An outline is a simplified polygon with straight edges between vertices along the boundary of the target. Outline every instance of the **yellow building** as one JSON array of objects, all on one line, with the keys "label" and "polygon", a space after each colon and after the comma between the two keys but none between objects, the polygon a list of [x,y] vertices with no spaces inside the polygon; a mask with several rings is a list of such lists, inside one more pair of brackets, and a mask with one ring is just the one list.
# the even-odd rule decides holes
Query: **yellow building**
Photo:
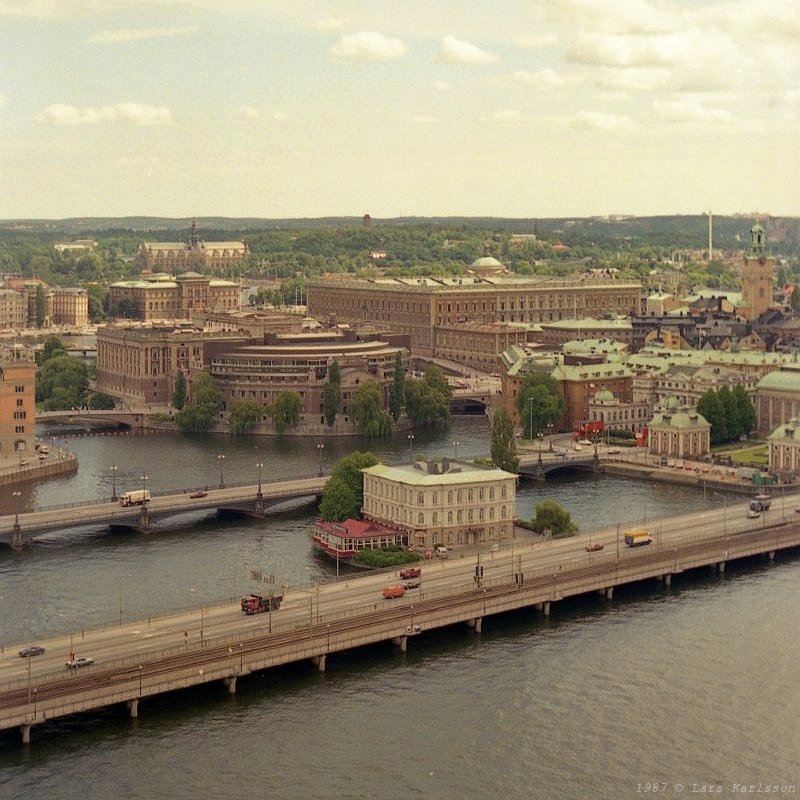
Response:
[{"label": "yellow building", "polygon": [[16,343],[0,350],[0,461],[20,461],[34,452],[35,436],[35,375],[36,369],[32,350]]},{"label": "yellow building", "polygon": [[499,469],[487,469],[445,458],[440,462],[429,461],[395,466],[378,465],[364,469],[364,517],[389,527],[407,531],[409,544],[416,548],[429,550],[438,545],[446,546],[473,545],[486,541],[498,541],[512,538],[516,516],[515,496],[517,476]]}]

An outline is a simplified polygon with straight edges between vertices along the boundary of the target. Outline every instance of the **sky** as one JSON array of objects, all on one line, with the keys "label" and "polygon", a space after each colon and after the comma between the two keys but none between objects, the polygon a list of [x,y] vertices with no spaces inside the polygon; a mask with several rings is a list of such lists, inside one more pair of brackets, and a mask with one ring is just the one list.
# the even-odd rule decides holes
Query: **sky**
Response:
[{"label": "sky", "polygon": [[371,214],[373,218],[405,216],[482,216],[535,218],[624,214],[800,214],[800,0],[558,0],[489,2],[349,0],[0,0],[0,219],[143,215],[288,218]]}]

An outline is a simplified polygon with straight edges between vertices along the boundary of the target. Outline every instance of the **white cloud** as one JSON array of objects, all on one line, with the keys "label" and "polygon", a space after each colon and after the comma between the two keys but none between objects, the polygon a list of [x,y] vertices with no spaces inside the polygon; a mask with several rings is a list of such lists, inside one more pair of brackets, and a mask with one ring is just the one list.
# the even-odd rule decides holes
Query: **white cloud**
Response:
[{"label": "white cloud", "polygon": [[442,92],[451,90],[453,88],[452,84],[446,81],[442,80],[436,80],[434,83],[434,88],[438,91]]},{"label": "white cloud", "polygon": [[564,78],[551,69],[547,68],[533,73],[522,70],[515,71],[510,77],[513,82],[523,86],[544,90],[555,88],[564,84]]},{"label": "white cloud", "polygon": [[277,122],[285,122],[289,120],[289,116],[287,113],[280,111],[275,111],[272,116],[272,119]]},{"label": "white cloud", "polygon": [[580,111],[575,116],[573,120],[576,127],[587,129],[596,129],[606,131],[628,130],[634,127],[632,120],[628,116],[610,114],[602,112]]},{"label": "white cloud", "polygon": [[630,91],[648,92],[664,86],[670,81],[671,73],[669,69],[652,67],[653,68],[609,68],[601,69],[592,75],[594,82],[599,86]]},{"label": "white cloud", "polygon": [[673,30],[679,13],[664,3],[660,9],[646,0],[614,0],[613,4],[605,0],[558,0],[547,5],[548,14],[553,18],[571,25],[579,24],[584,29],[620,34],[635,33],[661,33]]},{"label": "white cloud", "polygon": [[448,35],[442,41],[437,57],[438,61],[450,63],[470,63],[474,64],[483,63],[489,63],[497,61],[497,57],[483,50],[477,46],[469,42],[463,41]]},{"label": "white cloud", "polygon": [[528,49],[539,49],[553,47],[558,44],[558,38],[557,34],[552,32],[544,34],[533,34],[519,37],[515,40],[515,44],[520,47]]},{"label": "white cloud", "polygon": [[419,124],[423,125],[435,123],[439,121],[432,117],[421,115],[415,115],[411,117],[414,124]]},{"label": "white cloud", "polygon": [[56,17],[57,5],[56,0],[0,0],[0,16],[13,16],[28,17],[42,19],[50,19]]},{"label": "white cloud", "polygon": [[172,121],[170,109],[162,106],[154,106],[129,102],[125,102],[97,108],[90,107],[82,108],[65,104],[54,104],[47,107],[35,118],[37,122],[53,124],[74,126],[86,124],[97,124],[103,122],[127,122],[140,125],[169,125]]},{"label": "white cloud", "polygon": [[688,98],[684,98],[673,101],[654,101],[652,105],[653,109],[658,116],[667,121],[677,123],[712,123],[729,121],[733,115],[725,109],[707,108],[696,101]]},{"label": "white cloud", "polygon": [[248,120],[252,120],[256,119],[259,115],[257,109],[251,106],[247,105],[242,105],[237,109],[237,113],[240,118]]},{"label": "white cloud", "polygon": [[102,30],[90,36],[84,41],[98,43],[116,43],[142,40],[156,38],[172,38],[195,34],[199,29],[193,26],[176,27],[153,29],[130,29]]},{"label": "white cloud", "polygon": [[515,109],[505,109],[494,112],[494,120],[501,121],[515,121],[521,118],[521,115],[519,111]]},{"label": "white cloud", "polygon": [[7,97],[2,93],[0,93],[0,108],[2,108],[6,106],[7,102]]},{"label": "white cloud", "polygon": [[324,19],[318,19],[313,23],[313,27],[319,31],[328,32],[340,31],[344,26],[344,21],[340,19],[330,18],[326,18]]},{"label": "white cloud", "polygon": [[406,47],[402,40],[385,36],[377,31],[361,31],[351,34],[342,34],[338,42],[332,46],[330,52],[334,57],[344,59],[360,59],[374,61],[382,61],[391,60],[403,57],[407,52]]}]

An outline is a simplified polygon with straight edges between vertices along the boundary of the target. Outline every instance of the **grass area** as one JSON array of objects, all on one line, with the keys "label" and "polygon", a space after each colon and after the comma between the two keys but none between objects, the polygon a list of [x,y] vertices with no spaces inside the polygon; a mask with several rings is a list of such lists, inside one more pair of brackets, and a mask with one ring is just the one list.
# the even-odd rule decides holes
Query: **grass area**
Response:
[{"label": "grass area", "polygon": [[735,448],[727,446],[718,450],[713,450],[714,455],[728,457],[735,463],[742,466],[750,466],[759,467],[768,465],[768,445],[760,443],[744,448]]}]

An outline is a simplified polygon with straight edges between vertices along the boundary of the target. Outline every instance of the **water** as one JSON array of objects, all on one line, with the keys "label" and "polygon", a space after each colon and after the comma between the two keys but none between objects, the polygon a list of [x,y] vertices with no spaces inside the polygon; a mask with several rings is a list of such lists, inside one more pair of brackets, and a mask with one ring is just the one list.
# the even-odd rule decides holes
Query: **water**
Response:
[{"label": "water", "polygon": [[[242,795],[277,798],[636,798],[638,783],[668,782],[667,797],[679,796],[674,784],[724,783],[800,783],[800,737],[795,719],[800,697],[795,675],[800,648],[795,631],[800,605],[796,584],[800,557],[780,555],[776,564],[759,561],[730,565],[723,577],[704,572],[676,577],[670,590],[653,584],[618,589],[612,602],[593,596],[555,604],[549,619],[528,611],[486,620],[481,636],[459,627],[417,636],[404,656],[387,644],[330,658],[325,675],[302,663],[242,680],[233,699],[216,685],[142,703],[138,722],[116,708],[34,729],[32,747],[20,748],[18,733],[0,738],[0,796],[7,798],[225,798]],[[163,611],[235,595],[246,587],[253,566],[275,573],[280,582],[297,583],[331,575],[331,565],[312,556],[306,534],[314,511],[302,508],[271,519],[220,524],[212,517],[189,517],[147,537],[76,529],[67,539],[45,535],[23,554],[0,550],[0,644],[22,641]],[[34,488],[25,499],[33,507],[110,495],[109,465],[114,461],[133,479],[143,464],[155,487],[219,482],[218,452],[223,452],[226,483],[253,480],[255,463],[262,459],[264,479],[317,472],[316,442],[232,441],[223,437],[135,436],[69,440],[82,461],[78,475]],[[521,484],[517,513],[525,519],[545,496],[562,502],[582,529],[694,510],[723,498],[694,489],[574,475],[568,480]],[[415,443],[415,449],[450,455],[454,439],[463,457],[485,453],[486,421],[458,419],[449,431]],[[324,456],[329,465],[339,455],[365,443],[326,442]],[[402,438],[379,452],[387,461],[409,455]]]}]

